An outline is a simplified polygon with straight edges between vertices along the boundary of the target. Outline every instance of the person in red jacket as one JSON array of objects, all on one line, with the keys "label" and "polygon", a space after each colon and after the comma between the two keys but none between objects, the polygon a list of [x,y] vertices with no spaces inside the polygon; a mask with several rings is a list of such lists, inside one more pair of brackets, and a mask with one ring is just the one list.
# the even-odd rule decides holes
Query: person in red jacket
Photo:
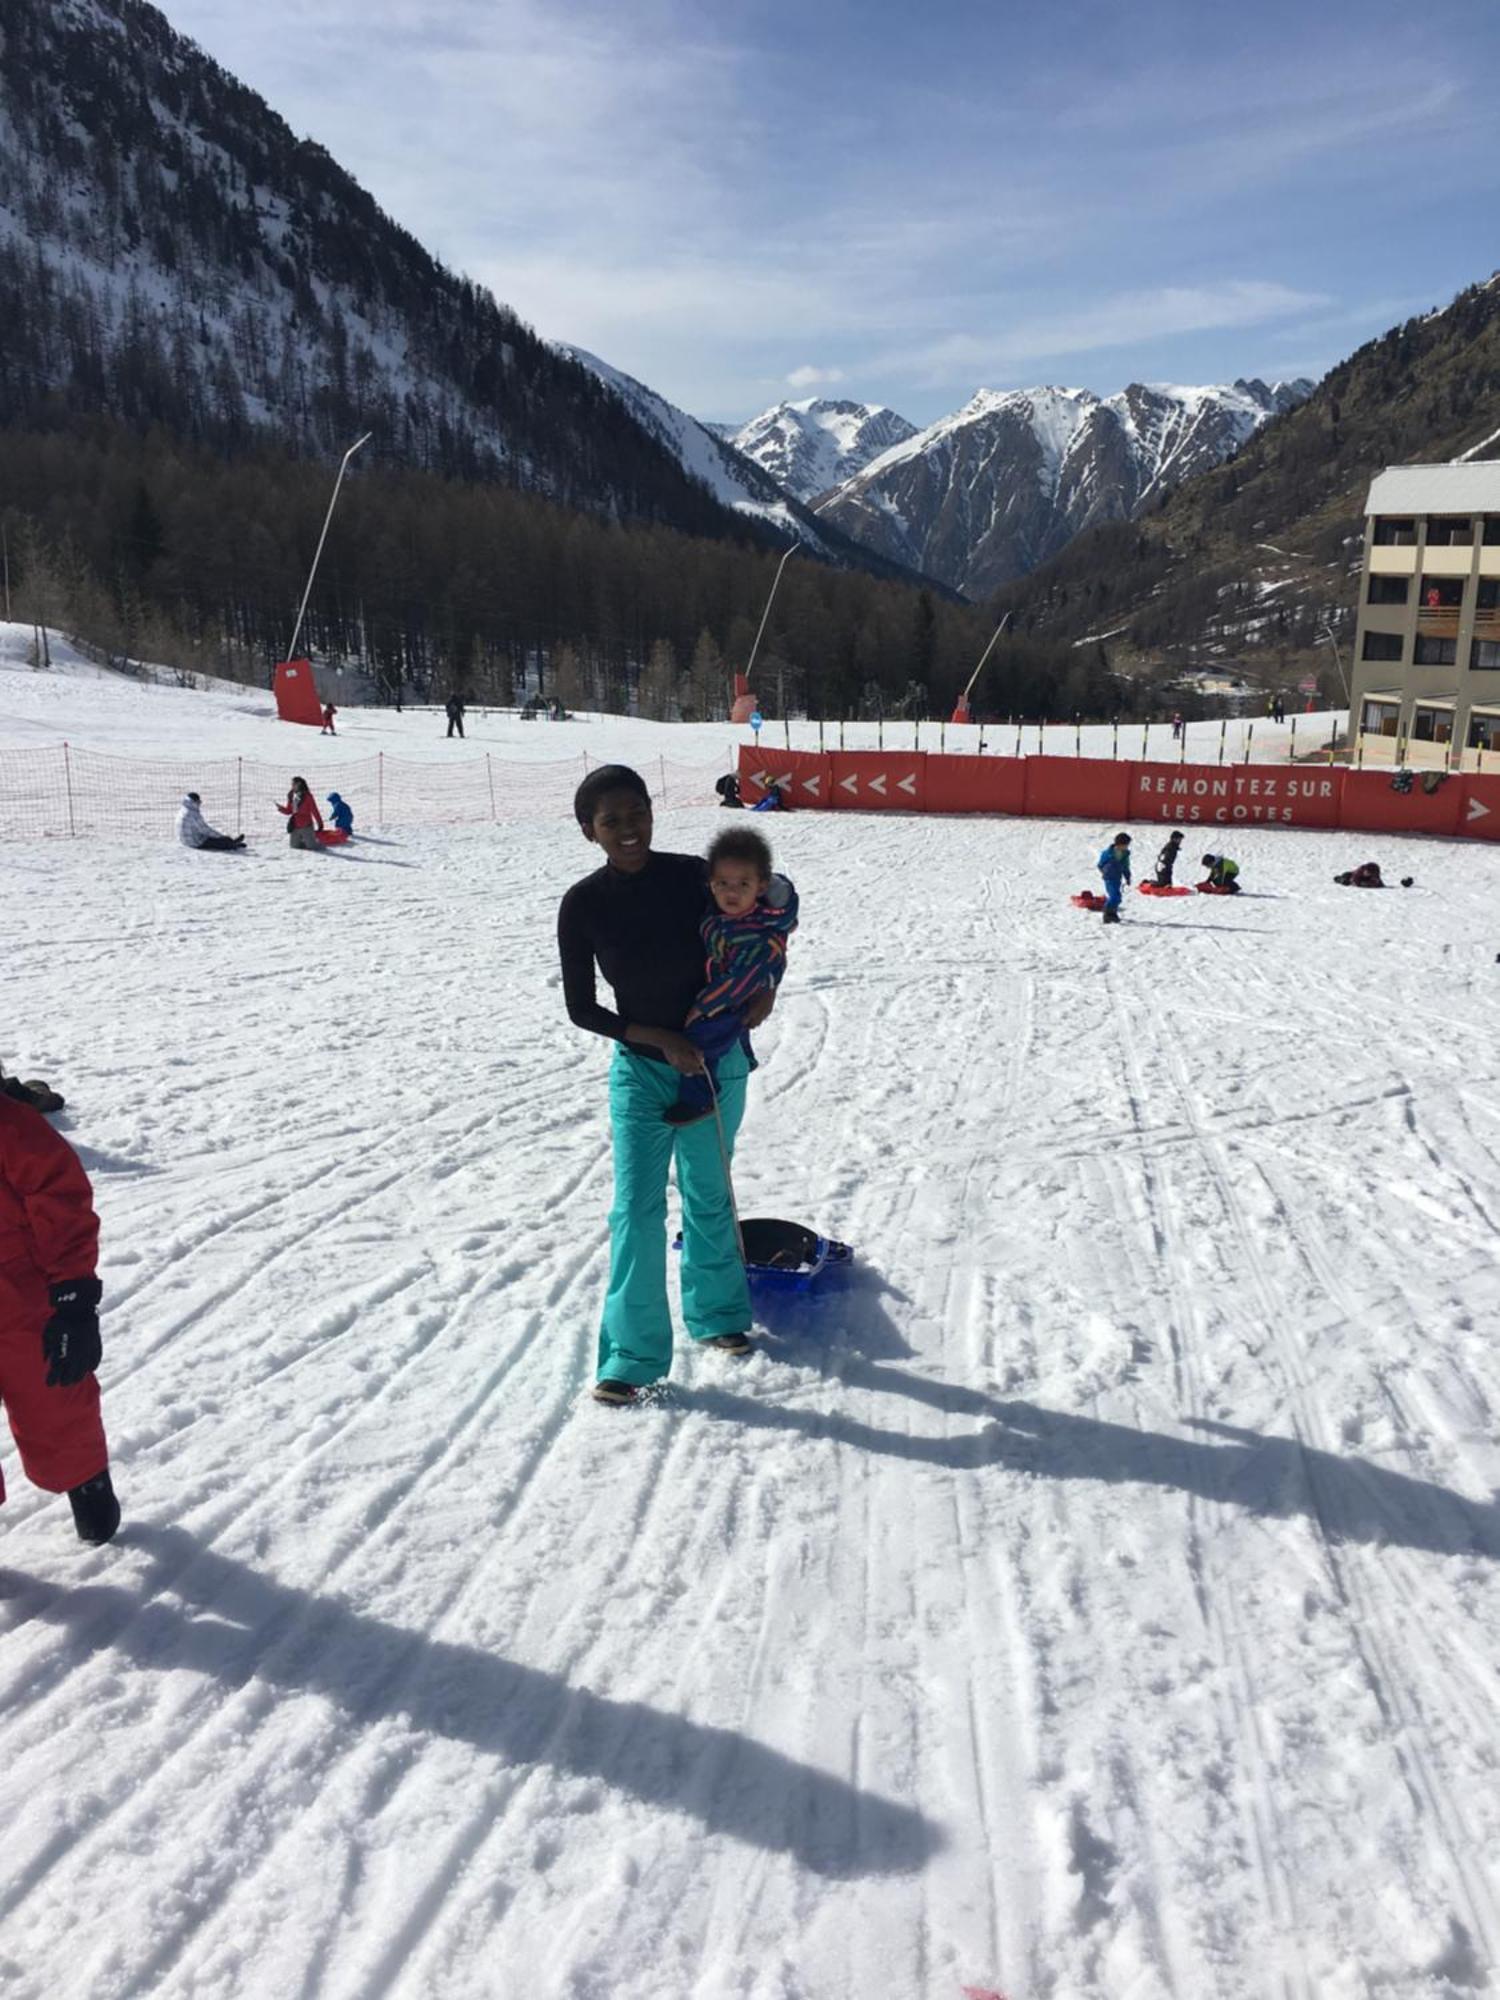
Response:
[{"label": "person in red jacket", "polygon": [[90,1183],[74,1151],[36,1110],[0,1095],[0,1394],[26,1477],[43,1491],[68,1493],[78,1536],[92,1545],[107,1542],[119,1526],[120,1508],[112,1486],[96,1373],[101,1353],[98,1311],[102,1291],[97,1275],[98,1226]]},{"label": "person in red jacket", "polygon": [[305,779],[299,776],[293,778],[286,802],[277,806],[278,811],[287,817],[290,846],[303,848],[318,848],[317,832],[323,827],[323,819]]},{"label": "person in red jacket", "polygon": [[324,706],[322,713],[322,727],[320,733],[333,735],[337,733],[334,724],[334,718],[337,712],[335,707],[331,702]]}]

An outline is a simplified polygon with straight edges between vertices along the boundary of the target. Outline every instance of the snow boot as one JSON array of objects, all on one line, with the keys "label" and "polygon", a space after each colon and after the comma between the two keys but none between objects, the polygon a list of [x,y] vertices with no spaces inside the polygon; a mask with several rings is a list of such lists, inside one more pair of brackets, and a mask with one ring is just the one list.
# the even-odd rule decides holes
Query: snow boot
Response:
[{"label": "snow boot", "polygon": [[591,1393],[594,1401],[609,1407],[626,1407],[640,1401],[640,1390],[634,1385],[614,1378],[604,1378],[596,1382]]},{"label": "snow boot", "polygon": [[117,1531],[121,1517],[120,1505],[113,1488],[108,1467],[101,1473],[69,1490],[68,1494],[78,1535],[81,1540],[90,1545],[106,1544]]},{"label": "snow boot", "polygon": [[712,1116],[713,1108],[712,1102],[701,1106],[688,1102],[679,1101],[670,1106],[662,1114],[664,1122],[679,1128],[694,1124]]},{"label": "snow boot", "polygon": [[719,1351],[734,1358],[745,1358],[754,1353],[754,1345],[745,1332],[722,1334],[699,1343],[704,1347]]},{"label": "snow boot", "polygon": [[1103,921],[1107,924],[1114,924],[1120,921],[1118,909],[1112,906],[1107,906],[1103,913]]}]

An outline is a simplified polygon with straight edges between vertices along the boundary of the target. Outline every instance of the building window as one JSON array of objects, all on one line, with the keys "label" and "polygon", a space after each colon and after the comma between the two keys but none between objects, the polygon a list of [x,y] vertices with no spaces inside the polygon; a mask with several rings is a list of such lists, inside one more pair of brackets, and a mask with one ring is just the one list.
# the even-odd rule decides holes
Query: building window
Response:
[{"label": "building window", "polygon": [[1500,516],[1484,518],[1482,536],[1483,544],[1487,546],[1500,545]]},{"label": "building window", "polygon": [[1430,666],[1455,664],[1457,655],[1457,640],[1453,638],[1443,638],[1418,634],[1413,660],[1416,665]]},{"label": "building window", "polygon": [[1465,580],[1461,578],[1437,578],[1423,575],[1419,592],[1419,604],[1423,610],[1455,610],[1461,607]]},{"label": "building window", "polygon": [[1488,640],[1475,640],[1471,645],[1470,666],[1471,670],[1484,671],[1500,671],[1500,641]]},{"label": "building window", "polygon": [[1414,519],[1378,518],[1374,523],[1373,542],[1376,546],[1414,545],[1416,541],[1416,528]]},{"label": "building window", "polygon": [[1401,634],[1370,631],[1364,635],[1362,658],[1367,661],[1400,661],[1403,651],[1403,640]]},{"label": "building window", "polygon": [[1431,517],[1427,523],[1427,546],[1471,546],[1473,541],[1472,524],[1469,518],[1449,517]]},{"label": "building window", "polygon": [[1398,733],[1400,709],[1397,703],[1368,700],[1363,704],[1362,721],[1362,732],[1395,738]]},{"label": "building window", "polygon": [[1369,580],[1367,602],[1373,605],[1405,605],[1408,601],[1411,580],[1406,577],[1382,575],[1372,575]]},{"label": "building window", "polygon": [[1492,613],[1500,608],[1500,581],[1489,579],[1480,581],[1477,586],[1476,599],[1476,611],[1480,613]]},{"label": "building window", "polygon": [[1452,738],[1453,717],[1452,710],[1419,705],[1415,709],[1411,734],[1414,740],[1447,744]]},{"label": "building window", "polygon": [[1492,750],[1500,741],[1500,715],[1471,712],[1468,735],[1468,747],[1483,750]]}]

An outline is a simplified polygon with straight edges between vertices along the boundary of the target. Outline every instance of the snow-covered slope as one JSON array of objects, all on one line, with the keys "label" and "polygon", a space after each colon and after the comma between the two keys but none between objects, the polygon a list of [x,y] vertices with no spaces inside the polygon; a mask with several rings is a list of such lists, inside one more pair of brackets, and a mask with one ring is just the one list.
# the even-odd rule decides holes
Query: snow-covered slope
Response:
[{"label": "snow-covered slope", "polygon": [[[1417,887],[1366,895],[1332,885],[1366,838],[1238,828],[1244,898],[1134,906],[1113,934],[1067,906],[1110,826],[806,813],[769,823],[803,909],[734,1163],[741,1210],[806,1217],[857,1245],[852,1278],[809,1299],[765,1294],[749,1364],[683,1351],[661,1399],[628,1413],[584,1404],[607,1257],[607,1045],[568,1026],[557,979],[555,906],[591,856],[564,812],[498,829],[388,832],[336,858],[265,839],[245,857],[188,854],[171,839],[9,846],[5,1065],[56,1080],[103,1216],[104,1400],[126,1526],[108,1550],[80,1550],[63,1501],[26,1485],[6,1433],[0,1560],[0,1982],[7,2000],[961,2000],[966,1988],[1023,2000],[1478,2000],[1500,1972],[1500,1824],[1493,1667],[1500,1654],[1500,1129],[1493,923],[1500,855],[1474,844],[1382,840],[1379,858]],[[192,694],[132,689],[164,759],[252,728],[328,761],[350,750]],[[589,750],[654,769],[702,731],[590,724]],[[108,747],[94,680],[62,677],[59,732]],[[689,809],[658,822],[662,846],[696,852],[727,816]],[[440,719],[383,714],[380,728],[436,758]]]},{"label": "snow-covered slope", "polygon": [[642,429],[662,443],[693,478],[701,482],[723,506],[761,518],[829,561],[875,568],[881,574],[912,568],[898,558],[894,563],[859,537],[853,537],[818,516],[719,427],[699,421],[633,377],[579,347],[559,345],[558,353],[586,368],[618,398]]},{"label": "snow-covered slope", "polygon": [[692,476],[702,482],[724,505],[769,518],[791,531],[793,518],[784,492],[778,482],[737,450],[732,443],[630,375],[585,350],[568,344],[558,344],[557,352],[587,368],[623,402],[638,423],[668,448]]},{"label": "snow-covered slope", "polygon": [[1095,522],[1130,517],[1165,489],[1229,456],[1268,418],[1303,401],[1313,385],[1301,380],[1286,385],[1242,381],[1225,388],[1133,384],[1107,399],[1081,389],[1044,388],[1010,392],[979,391],[965,408],[883,452],[820,506],[820,514],[899,562],[919,567],[977,598],[1031,569]]},{"label": "snow-covered slope", "polygon": [[780,404],[762,413],[731,434],[735,447],[770,473],[780,485],[804,501],[811,501],[849,480],[883,452],[915,435],[916,427],[889,407],[844,400],[812,398]]}]

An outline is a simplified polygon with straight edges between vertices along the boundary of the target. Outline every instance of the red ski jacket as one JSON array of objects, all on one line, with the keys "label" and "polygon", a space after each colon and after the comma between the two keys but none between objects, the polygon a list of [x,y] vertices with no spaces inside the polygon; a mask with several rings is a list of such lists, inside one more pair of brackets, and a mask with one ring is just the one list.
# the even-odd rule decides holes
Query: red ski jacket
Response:
[{"label": "red ski jacket", "polygon": [[16,1318],[43,1320],[47,1314],[49,1284],[93,1275],[96,1271],[99,1232],[90,1183],[75,1152],[38,1111],[0,1094],[0,1324],[13,1324]]},{"label": "red ski jacket", "polygon": [[293,807],[290,793],[286,804],[278,804],[277,810],[288,817],[292,828],[299,829],[312,825],[322,830],[323,820],[310,789],[305,795],[300,806]]}]

